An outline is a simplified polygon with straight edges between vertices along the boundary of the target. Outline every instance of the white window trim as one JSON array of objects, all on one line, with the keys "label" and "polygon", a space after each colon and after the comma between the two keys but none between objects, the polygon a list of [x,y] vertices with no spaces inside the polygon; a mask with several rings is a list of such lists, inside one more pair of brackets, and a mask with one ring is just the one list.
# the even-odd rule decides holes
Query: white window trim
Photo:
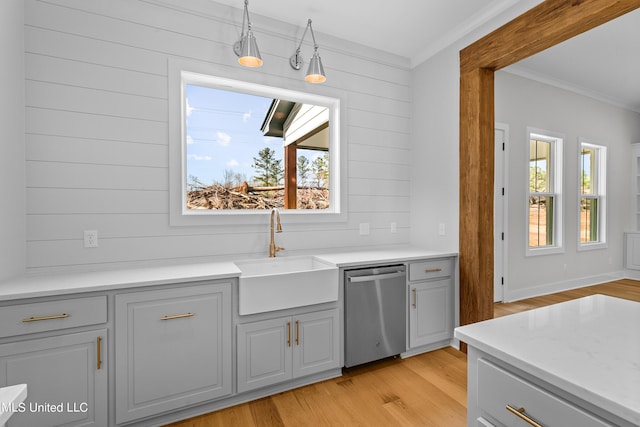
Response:
[{"label": "white window trim", "polygon": [[[525,181],[525,207],[524,212],[525,222],[525,256],[536,256],[556,254],[565,252],[563,243],[564,239],[564,220],[563,173],[564,169],[563,144],[565,136],[559,133],[531,127],[527,127],[526,132],[525,167],[526,178]],[[555,198],[554,205],[554,212],[553,237],[554,245],[550,246],[531,248],[529,244],[529,168],[530,159],[529,152],[530,141],[532,137],[547,141],[553,142],[553,146],[552,165],[554,172],[552,176],[552,180],[553,191],[549,194],[553,194]]]},{"label": "white window trim", "polygon": [[580,226],[580,199],[582,196],[580,192],[581,168],[579,164],[577,168],[578,180],[577,190],[578,194],[577,207],[577,251],[585,251],[603,249],[608,247],[607,240],[607,200],[606,196],[607,178],[607,154],[608,148],[606,145],[580,137],[578,140],[578,150],[577,157],[579,162],[582,146],[586,146],[597,149],[598,157],[596,160],[597,176],[597,182],[596,186],[597,190],[598,208],[598,231],[599,241],[583,243],[579,240],[581,231]]},{"label": "white window trim", "polygon": [[216,76],[220,82],[225,80],[243,85],[247,88],[266,87],[280,88],[285,87],[291,89],[276,89],[283,97],[293,93],[299,97],[308,95],[310,101],[322,105],[322,100],[336,112],[331,118],[333,125],[331,140],[334,144],[330,164],[330,175],[333,206],[327,211],[280,209],[281,215],[286,216],[287,223],[300,224],[347,222],[347,216],[347,145],[345,141],[339,142],[340,136],[346,135],[346,112],[348,108],[345,94],[330,87],[311,86],[299,79],[294,81],[281,76],[264,76],[242,70],[222,68],[212,64],[179,59],[168,59],[168,76],[169,130],[168,134],[169,156],[169,222],[171,226],[223,226],[237,224],[265,224],[268,220],[269,210],[249,211],[202,211],[185,213],[183,207],[184,193],[186,189],[184,171],[185,164],[183,147],[184,143],[183,114],[183,73],[206,76]]}]

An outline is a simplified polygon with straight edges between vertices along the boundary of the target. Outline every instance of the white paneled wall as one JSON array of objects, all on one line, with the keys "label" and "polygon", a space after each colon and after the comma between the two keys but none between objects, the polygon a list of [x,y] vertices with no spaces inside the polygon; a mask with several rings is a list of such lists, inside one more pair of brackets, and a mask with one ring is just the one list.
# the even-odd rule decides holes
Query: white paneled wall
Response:
[{"label": "white paneled wall", "polygon": [[[62,268],[101,268],[186,260],[205,260],[267,253],[268,215],[262,225],[243,226],[169,227],[168,166],[168,98],[167,61],[172,58],[206,62],[240,79],[299,90],[322,91],[303,82],[303,73],[293,71],[287,64],[309,17],[301,16],[298,23],[286,23],[251,15],[265,65],[256,71],[239,67],[231,48],[239,35],[243,10],[224,6],[208,0],[25,0],[25,51],[27,234],[27,269],[32,271]],[[313,21],[328,77],[326,87],[343,92],[347,100],[346,133],[341,140],[347,147],[348,218],[346,222],[297,225],[283,223],[284,231],[277,240],[288,252],[409,242],[410,146],[411,95],[409,61],[322,34],[322,23]],[[83,229],[99,231],[99,247],[83,248]],[[359,223],[370,222],[371,235],[359,236]],[[390,233],[390,222],[397,222],[397,233]]]},{"label": "white paneled wall", "polygon": [[24,94],[22,83],[24,74],[23,53],[23,35],[22,22],[24,21],[22,0],[5,0],[0,3],[0,54],[2,61],[0,68],[0,125],[0,192],[0,272],[0,280],[20,275],[24,272],[26,252],[25,235],[25,184],[24,109]]}]

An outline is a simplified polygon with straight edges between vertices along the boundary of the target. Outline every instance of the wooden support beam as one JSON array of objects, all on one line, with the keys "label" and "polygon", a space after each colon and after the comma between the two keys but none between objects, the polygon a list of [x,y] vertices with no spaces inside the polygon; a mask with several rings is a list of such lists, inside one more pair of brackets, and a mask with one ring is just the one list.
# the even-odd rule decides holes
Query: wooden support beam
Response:
[{"label": "wooden support beam", "polygon": [[537,6],[460,51],[460,238],[459,242],[460,262],[460,324],[466,324],[492,318],[493,290],[493,209],[494,113],[493,72],[519,61],[640,7],[640,0],[545,0]]},{"label": "wooden support beam", "polygon": [[487,68],[495,71],[510,65],[578,35],[638,8],[640,3],[638,0],[547,0],[462,50],[460,54],[461,73],[478,68]]},{"label": "wooden support beam", "polygon": [[494,71],[479,68],[461,75],[460,122],[460,240],[460,305],[465,308],[461,312],[461,324],[465,324],[493,318],[493,192],[494,178],[493,145],[494,101]]}]

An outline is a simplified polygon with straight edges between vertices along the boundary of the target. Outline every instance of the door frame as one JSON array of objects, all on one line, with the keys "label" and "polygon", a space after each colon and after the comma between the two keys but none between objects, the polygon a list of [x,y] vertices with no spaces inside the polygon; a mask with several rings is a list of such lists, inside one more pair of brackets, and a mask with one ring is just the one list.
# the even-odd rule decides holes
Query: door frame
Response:
[{"label": "door frame", "polygon": [[[495,145],[494,202],[494,292],[493,298],[494,302],[503,302],[507,292],[508,256],[508,241],[507,237],[509,232],[508,225],[508,172],[509,126],[503,123],[495,123]],[[502,133],[502,139],[498,139],[498,132]],[[505,233],[501,237],[499,233]]]}]

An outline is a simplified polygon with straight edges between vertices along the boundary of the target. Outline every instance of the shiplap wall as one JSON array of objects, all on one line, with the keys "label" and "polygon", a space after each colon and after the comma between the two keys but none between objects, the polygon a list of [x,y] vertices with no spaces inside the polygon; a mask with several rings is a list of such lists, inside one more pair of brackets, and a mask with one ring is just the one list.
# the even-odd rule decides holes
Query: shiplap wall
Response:
[{"label": "shiplap wall", "polygon": [[[25,88],[26,100],[27,270],[36,271],[52,269],[114,267],[152,263],[250,256],[267,253],[268,217],[265,213],[264,224],[248,226],[170,227],[168,216],[168,96],[167,63],[170,58],[204,61],[243,80],[300,90],[321,91],[303,82],[303,73],[291,70],[287,58],[293,53],[309,17],[301,16],[298,23],[286,23],[252,15],[252,24],[266,65],[255,71],[238,66],[231,46],[239,38],[242,10],[206,0],[25,0]],[[284,232],[278,236],[278,243],[290,252],[409,242],[411,74],[407,60],[322,34],[322,22],[313,22],[331,90],[343,91],[348,102],[346,135],[342,135],[342,143],[347,145],[348,218],[346,222],[298,225],[283,223]],[[99,247],[83,248],[83,229],[99,231]],[[371,235],[359,236],[359,223],[370,222]],[[390,233],[390,222],[397,222],[397,233]]]},{"label": "shiplap wall", "polygon": [[25,231],[26,222],[24,209],[25,201],[25,190],[24,179],[25,175],[24,122],[24,94],[22,82],[24,74],[23,55],[24,46],[23,29],[24,14],[22,0],[5,0],[0,3],[0,56],[2,60],[0,67],[0,124],[0,203],[0,280],[23,274],[26,254]]}]

